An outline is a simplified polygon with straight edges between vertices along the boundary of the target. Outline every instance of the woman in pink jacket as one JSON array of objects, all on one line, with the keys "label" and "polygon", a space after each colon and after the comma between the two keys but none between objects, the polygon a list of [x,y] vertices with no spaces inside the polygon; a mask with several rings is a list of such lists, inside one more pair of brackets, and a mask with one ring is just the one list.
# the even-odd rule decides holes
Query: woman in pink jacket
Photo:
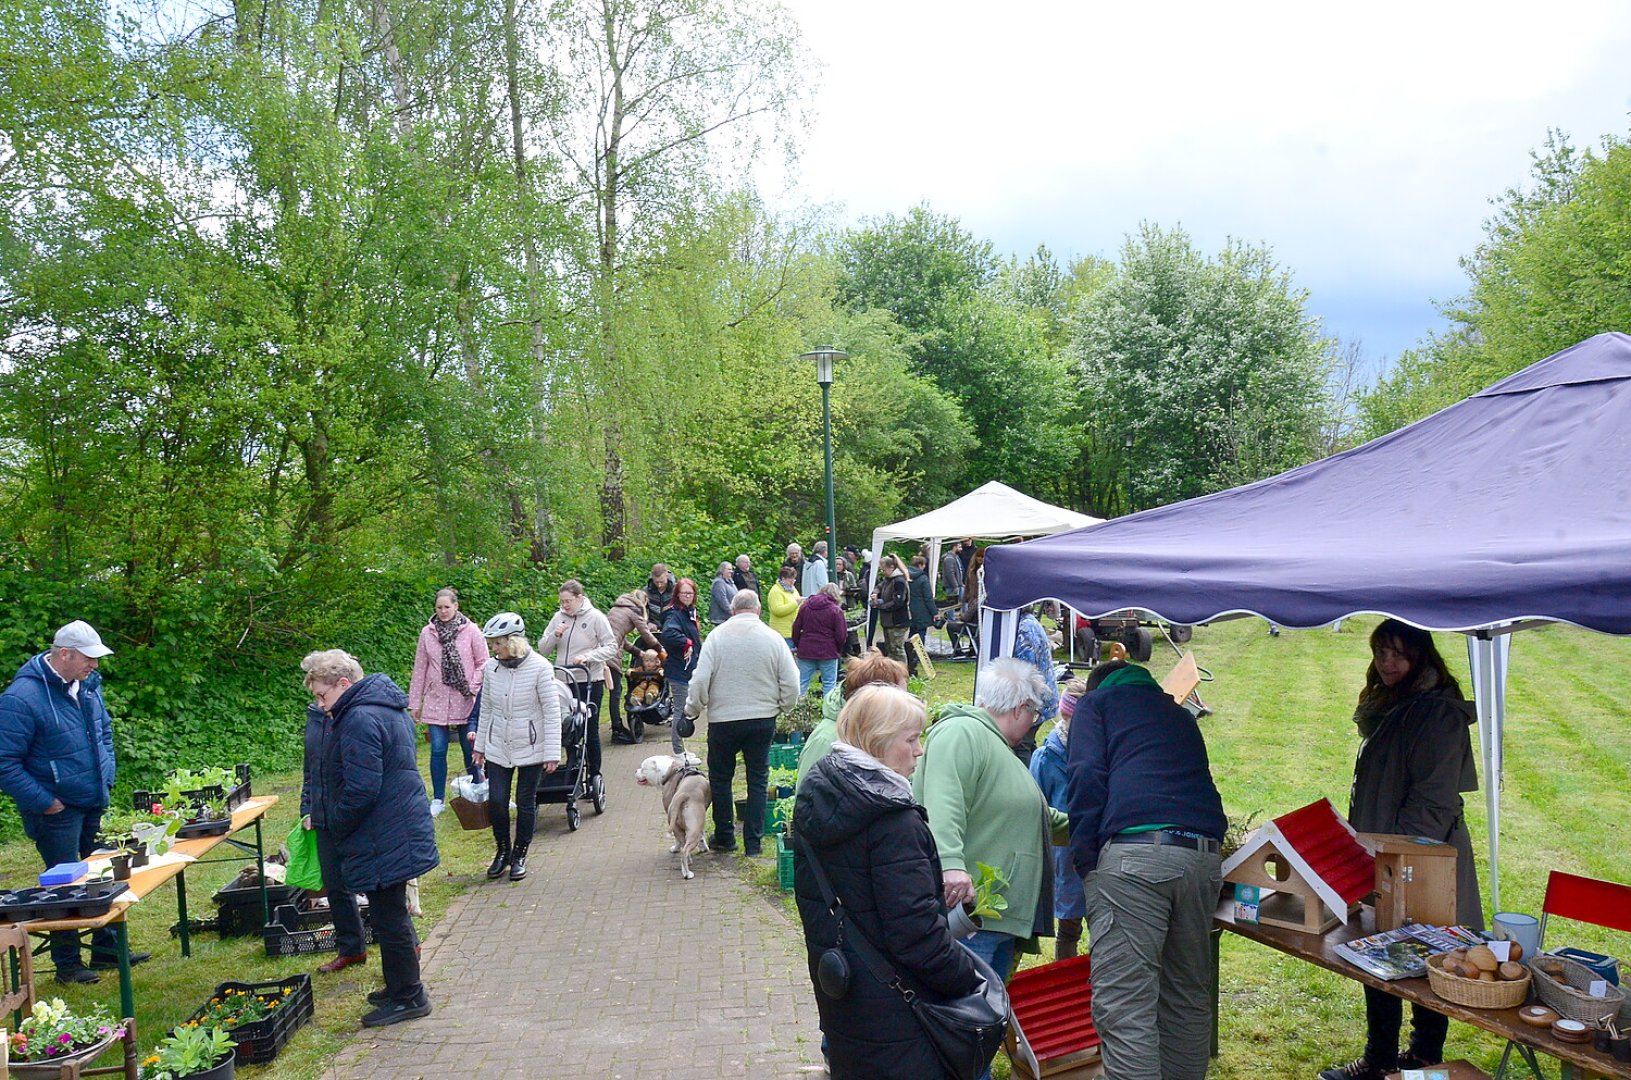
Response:
[{"label": "woman in pink jacket", "polygon": [[444,809],[447,774],[447,752],[450,739],[456,740],[463,754],[465,769],[473,776],[477,775],[469,741],[465,738],[466,724],[481,686],[481,673],[490,656],[479,628],[460,612],[457,591],[446,587],[436,594],[435,613],[419,635],[408,696],[410,710],[416,722],[424,723],[431,749],[432,816],[440,814]]}]

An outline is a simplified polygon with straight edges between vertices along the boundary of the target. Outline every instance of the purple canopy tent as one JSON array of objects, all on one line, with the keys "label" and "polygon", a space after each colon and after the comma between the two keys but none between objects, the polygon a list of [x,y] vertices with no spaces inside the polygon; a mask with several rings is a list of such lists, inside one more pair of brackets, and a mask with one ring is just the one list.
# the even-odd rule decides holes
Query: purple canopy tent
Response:
[{"label": "purple canopy tent", "polygon": [[1259,615],[1287,627],[1315,627],[1360,612],[1391,615],[1427,629],[1468,633],[1484,760],[1493,900],[1499,906],[1498,833],[1507,633],[1540,622],[1565,622],[1612,634],[1631,633],[1631,337],[1616,333],[1597,336],[1547,358],[1424,420],[1352,450],[1255,483],[1039,540],[990,549],[985,564],[986,604],[1001,611],[1052,598],[1092,617],[1135,607],[1176,623],[1200,623],[1238,615]]}]

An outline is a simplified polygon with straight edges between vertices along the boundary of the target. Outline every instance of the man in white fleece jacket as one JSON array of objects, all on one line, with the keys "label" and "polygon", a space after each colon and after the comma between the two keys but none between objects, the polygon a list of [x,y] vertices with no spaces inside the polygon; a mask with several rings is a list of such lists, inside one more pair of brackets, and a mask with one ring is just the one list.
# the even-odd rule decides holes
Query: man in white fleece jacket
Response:
[{"label": "man in white fleece jacket", "polygon": [[746,855],[757,856],[761,851],[768,776],[768,754],[778,714],[792,707],[798,696],[798,673],[793,657],[782,637],[760,620],[761,601],[756,593],[742,589],[731,602],[731,617],[712,631],[703,644],[692,679],[684,712],[694,718],[707,714],[707,763],[713,804],[714,832],[708,843],[713,851],[735,850],[732,790],[738,752],[742,755],[746,774],[747,794],[742,842]]}]

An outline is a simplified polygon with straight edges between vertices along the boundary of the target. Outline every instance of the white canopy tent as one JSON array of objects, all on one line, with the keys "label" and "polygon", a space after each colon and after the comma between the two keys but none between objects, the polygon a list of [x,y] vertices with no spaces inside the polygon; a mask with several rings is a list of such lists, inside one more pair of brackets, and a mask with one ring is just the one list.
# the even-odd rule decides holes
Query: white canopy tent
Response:
[{"label": "white canopy tent", "polygon": [[913,540],[930,543],[930,587],[936,587],[942,542],[948,539],[998,539],[1046,536],[1101,523],[1100,519],[1042,502],[997,481],[992,481],[938,509],[874,530],[871,549],[874,554],[867,584],[869,597],[875,587],[878,567],[884,543],[891,540]]}]

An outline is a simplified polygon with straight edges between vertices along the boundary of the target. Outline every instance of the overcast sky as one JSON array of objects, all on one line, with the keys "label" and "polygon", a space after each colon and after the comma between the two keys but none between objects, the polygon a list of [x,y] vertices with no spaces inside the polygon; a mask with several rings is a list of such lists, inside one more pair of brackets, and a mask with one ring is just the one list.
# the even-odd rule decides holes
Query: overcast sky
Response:
[{"label": "overcast sky", "polygon": [[844,224],[926,202],[1008,253],[1026,254],[1045,242],[1062,260],[1089,253],[1112,256],[1141,219],[1184,228],[1210,253],[1231,237],[1267,245],[1311,296],[1311,310],[1345,340],[1360,339],[1370,359],[1390,358],[1440,324],[1433,302],[1458,296],[1465,282],[1457,261],[1477,244],[1489,199],[1527,176],[1530,153],[1554,126],[1583,146],[1631,130],[1631,5],[1623,2],[1342,4],[1046,2],[1042,0],[786,0],[821,71],[812,129],[803,140],[799,197],[835,206]]}]

